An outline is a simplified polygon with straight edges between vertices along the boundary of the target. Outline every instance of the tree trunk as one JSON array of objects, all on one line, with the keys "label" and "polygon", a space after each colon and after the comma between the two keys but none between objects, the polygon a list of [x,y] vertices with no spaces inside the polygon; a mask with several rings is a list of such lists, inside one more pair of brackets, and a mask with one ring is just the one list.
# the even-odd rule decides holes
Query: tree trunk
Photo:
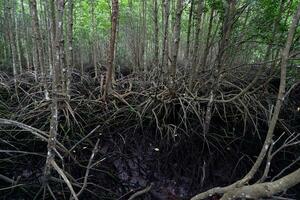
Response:
[{"label": "tree trunk", "polygon": [[23,34],[23,43],[24,53],[26,61],[26,67],[28,71],[31,70],[31,64],[29,52],[28,48],[30,41],[29,43],[29,38],[28,27],[27,27],[25,11],[24,6],[24,0],[21,0],[22,16],[22,20],[23,18],[22,23],[23,27],[25,30]]},{"label": "tree trunk", "polygon": [[70,89],[71,75],[71,71],[73,67],[73,16],[74,0],[68,0],[68,13],[67,18],[68,16],[67,29],[67,67],[67,75],[66,79],[67,81],[66,85],[67,89],[67,94],[69,97],[70,93]]},{"label": "tree trunk", "polygon": [[78,47],[80,47],[79,52],[80,56],[79,54],[80,58],[80,73],[81,83],[83,83],[84,70],[84,66],[83,53],[84,53],[83,50],[83,45],[82,44]]},{"label": "tree trunk", "polygon": [[55,50],[56,46],[55,48],[56,32],[56,20],[55,9],[55,5],[54,0],[49,0],[50,14],[49,12],[50,16],[50,26],[51,32],[50,30],[51,44],[52,42],[51,47],[52,48],[51,53],[52,64],[53,68],[51,69],[50,67],[50,73],[53,73],[54,69],[53,70],[54,66],[55,58],[54,59]]},{"label": "tree trunk", "polygon": [[45,7],[48,8],[50,8],[50,10],[46,9],[44,9],[46,13],[45,14],[45,24],[47,25],[47,29],[46,33],[47,37],[48,54],[47,56],[49,67],[49,74],[52,78],[53,72],[53,44],[54,42],[52,36],[52,32],[51,25],[52,27],[51,16],[51,6],[50,1],[46,1],[45,3]]},{"label": "tree trunk", "polygon": [[153,0],[154,6],[153,16],[154,20],[154,67],[158,67],[159,61],[159,57],[158,59],[159,53],[159,34],[158,17],[158,4],[157,0]]},{"label": "tree trunk", "polygon": [[[55,62],[58,62],[54,64],[56,69],[59,73],[58,74],[62,76],[58,76],[59,88],[59,92],[61,92],[62,93],[64,89],[63,84],[65,82],[62,73],[65,69],[64,63],[65,63],[64,43],[64,33],[63,29],[64,15],[64,10],[65,0],[56,0],[56,7],[57,11],[56,18],[56,30],[55,37],[56,35],[55,46],[56,50],[55,51]],[[64,96],[66,95],[64,94],[63,94]]]},{"label": "tree trunk", "polygon": [[173,88],[175,83],[177,66],[177,62],[179,46],[180,39],[181,25],[181,18],[183,10],[183,0],[177,0],[175,17],[173,33],[174,33],[173,40],[172,56],[170,70],[171,88]]},{"label": "tree trunk", "polygon": [[17,61],[17,53],[15,39],[13,31],[14,29],[14,25],[13,27],[14,21],[14,17],[15,13],[13,13],[12,4],[15,3],[10,0],[8,0],[7,3],[7,9],[8,15],[7,13],[8,19],[7,21],[8,25],[8,32],[10,44],[12,57],[12,61],[13,73],[14,78],[13,79],[15,88],[16,96],[17,94],[17,69],[16,65]]},{"label": "tree trunk", "polygon": [[192,90],[194,81],[197,73],[197,68],[199,53],[199,48],[200,42],[199,40],[201,28],[201,23],[203,11],[203,0],[202,0],[198,2],[197,13],[196,31],[195,34],[195,42],[194,46],[191,70],[190,76],[191,76],[189,83],[189,87],[191,91]]},{"label": "tree trunk", "polygon": [[211,12],[210,14],[208,30],[206,38],[206,42],[204,51],[202,59],[201,64],[202,69],[205,70],[206,68],[207,57],[208,57],[210,45],[210,41],[212,29],[214,10],[215,9],[211,8]]},{"label": "tree trunk", "polygon": [[147,43],[147,12],[147,0],[143,0],[142,3],[142,16],[143,20],[142,25],[142,33],[143,31],[142,40],[142,51],[141,49],[142,55],[142,60],[143,70],[145,74],[146,74],[148,70],[147,68],[146,59]]},{"label": "tree trunk", "polygon": [[51,40],[50,31],[51,33],[49,19],[50,19],[48,11],[49,6],[48,5],[48,1],[43,0],[39,0],[40,8],[41,12],[40,17],[42,25],[41,27],[45,27],[40,29],[44,32],[42,32],[42,36],[44,40],[43,42],[44,46],[43,44],[44,59],[45,69],[46,78],[49,74],[50,76],[51,68],[53,67],[53,63],[50,62],[49,57],[51,53],[52,48],[51,47]]},{"label": "tree trunk", "polygon": [[31,15],[32,19],[32,23],[33,39],[34,43],[33,46],[35,47],[34,50],[36,64],[37,68],[39,66],[41,72],[41,76],[45,98],[47,101],[49,98],[49,97],[46,78],[45,67],[44,55],[43,44],[41,34],[39,26],[39,21],[38,17],[36,0],[29,0],[30,10]]},{"label": "tree trunk", "polygon": [[112,91],[112,86],[113,66],[115,54],[115,49],[116,37],[117,27],[118,15],[119,9],[118,0],[112,0],[112,6],[111,25],[112,23],[111,31],[111,35],[109,48],[108,63],[108,68],[106,76],[106,82],[105,86],[104,97],[106,97],[106,95],[111,93]]},{"label": "tree trunk", "polygon": [[187,63],[189,59],[190,49],[190,38],[192,26],[193,13],[194,11],[193,12],[194,8],[194,0],[191,0],[191,2],[188,21],[187,39],[186,48],[185,55],[185,59]]},{"label": "tree trunk", "polygon": [[93,52],[92,55],[94,68],[95,78],[98,78],[98,74],[97,59],[96,42],[94,41],[97,41],[96,30],[97,30],[96,28],[95,11],[95,0],[92,0],[91,7],[92,25],[92,30],[93,40],[91,41],[92,45]]},{"label": "tree trunk", "polygon": [[61,74],[61,69],[60,65],[64,58],[63,51],[64,47],[63,46],[64,42],[63,37],[63,22],[64,8],[65,0],[55,0],[55,8],[57,8],[52,10],[54,11],[56,10],[56,22],[54,23],[52,20],[52,24],[57,24],[56,25],[55,30],[55,47],[54,51],[55,55],[54,58],[54,62],[52,78],[52,97],[51,112],[50,129],[48,143],[48,150],[46,164],[44,174],[46,178],[49,178],[51,175],[52,164],[55,158],[55,152],[58,130],[58,119],[59,115],[58,102],[59,94],[62,94],[62,89],[60,76]]},{"label": "tree trunk", "polygon": [[162,62],[161,66],[162,70],[162,76],[164,72],[165,71],[165,67],[168,66],[168,59],[169,55],[168,46],[168,37],[169,29],[168,31],[169,25],[169,11],[170,7],[169,2],[171,0],[164,0],[163,3],[163,16],[164,20],[163,23],[164,23],[163,27],[164,31],[163,41],[162,54]]},{"label": "tree trunk", "polygon": [[16,16],[14,16],[16,12],[17,8],[16,2],[15,4],[14,2],[13,9],[13,13],[15,32],[15,40],[16,46],[17,60],[17,64],[19,68],[19,73],[22,74],[22,69],[21,52],[19,40],[19,33],[18,24],[17,13]]}]

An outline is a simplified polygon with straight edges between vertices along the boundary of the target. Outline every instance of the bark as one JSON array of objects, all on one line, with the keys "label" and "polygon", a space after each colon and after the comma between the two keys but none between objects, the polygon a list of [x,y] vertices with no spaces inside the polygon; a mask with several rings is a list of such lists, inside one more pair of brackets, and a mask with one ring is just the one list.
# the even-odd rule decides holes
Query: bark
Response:
[{"label": "bark", "polygon": [[214,11],[213,7],[211,10],[209,21],[209,23],[208,30],[206,38],[206,42],[204,51],[201,63],[201,66],[205,71],[206,67],[207,59],[209,52],[210,45],[210,41],[212,29]]},{"label": "bark", "polygon": [[83,46],[81,43],[79,51],[80,56],[79,54],[80,58],[80,73],[81,83],[83,83],[84,69],[83,53]]},{"label": "bark", "polygon": [[142,3],[142,35],[142,45],[141,52],[142,64],[144,73],[147,73],[148,69],[147,70],[146,59],[147,43],[147,29],[146,25],[147,21],[147,0],[143,0]]},{"label": "bark", "polygon": [[28,48],[29,44],[29,37],[28,28],[26,22],[26,18],[24,6],[24,0],[21,0],[22,17],[22,21],[23,29],[25,29],[24,33],[23,34],[23,42],[24,54],[26,61],[26,67],[28,71],[32,69],[31,68],[29,52]]},{"label": "bark", "polygon": [[176,12],[173,31],[174,34],[173,39],[174,37],[173,41],[172,56],[170,69],[171,87],[172,88],[174,87],[176,76],[177,64],[179,45],[180,40],[181,24],[181,18],[183,10],[183,0],[177,0],[176,7]]},{"label": "bark", "polygon": [[[47,31],[46,35],[47,35],[48,48],[48,52],[47,56],[49,67],[49,75],[52,76],[53,68],[53,43],[54,43],[53,41],[51,29],[51,24],[52,26],[51,19],[51,9],[44,9],[46,13],[45,16],[45,23],[47,26]],[[51,8],[50,2],[48,1],[45,2],[45,7],[47,8]]]},{"label": "bark", "polygon": [[[137,60],[137,69],[140,71],[142,71],[143,53],[143,40],[142,36],[143,30],[141,25],[142,17],[142,12],[139,6],[138,8],[138,12],[137,27],[136,38],[137,38],[135,42],[136,42]],[[140,2],[142,2],[141,0]]]},{"label": "bark", "polygon": [[59,114],[58,105],[58,100],[59,96],[62,92],[61,82],[60,77],[61,74],[60,69],[61,71],[60,65],[63,58],[63,22],[64,6],[65,0],[56,0],[55,2],[56,8],[57,18],[55,30],[56,31],[55,36],[55,50],[54,48],[55,55],[52,78],[52,97],[51,112],[50,129],[48,141],[48,150],[47,157],[44,174],[46,178],[46,181],[51,177],[52,164],[55,160],[55,150],[57,142],[58,126],[58,118]]},{"label": "bark", "polygon": [[68,13],[67,18],[68,16],[67,29],[67,60],[67,75],[66,79],[67,83],[66,82],[67,92],[68,97],[70,94],[70,88],[71,76],[71,72],[73,65],[73,16],[74,0],[68,0]]},{"label": "bark", "polygon": [[59,86],[57,90],[61,95],[66,96],[64,89],[65,89],[65,84],[64,86],[65,81],[64,78],[65,64],[64,39],[64,35],[63,26],[64,18],[65,0],[56,0],[56,16],[55,31],[56,29],[55,36],[55,41],[54,70],[56,74],[55,76],[57,76],[57,80],[55,84],[55,85]]},{"label": "bark", "polygon": [[[8,59],[8,54],[11,54],[7,52],[9,51],[8,43],[4,42],[7,41],[9,41],[9,37],[7,33],[8,27],[7,19],[6,21],[2,20],[1,21],[1,26],[5,28],[3,31],[2,38],[1,37],[2,41],[3,45],[4,43],[3,48],[3,59],[6,63]],[[4,19],[5,18],[7,18],[7,8],[5,0],[2,5],[2,10],[0,12],[1,13],[0,17]]]},{"label": "bark", "polygon": [[49,63],[52,63],[52,68],[50,68],[50,72],[53,76],[54,58],[55,45],[56,33],[56,20],[55,9],[55,5],[54,0],[49,0],[49,4],[50,10],[49,14],[50,20],[50,31],[51,49],[50,54],[51,54],[49,59],[53,60]]},{"label": "bark", "polygon": [[32,45],[35,47],[34,50],[35,57],[36,67],[39,66],[41,74],[42,83],[44,88],[43,89],[45,97],[46,100],[50,99],[49,98],[47,82],[46,78],[45,65],[44,55],[43,44],[42,38],[39,25],[39,22],[37,10],[37,5],[36,0],[29,0],[30,10],[31,15],[32,19],[32,27],[34,44]]},{"label": "bark", "polygon": [[223,63],[225,57],[225,53],[227,50],[228,45],[229,47],[229,41],[233,24],[234,20],[236,1],[237,0],[227,0],[227,3],[225,3],[225,17],[222,28],[222,35],[219,46],[219,49],[216,60],[216,75],[217,77],[220,73],[222,68],[225,64],[226,63]]},{"label": "bark", "polygon": [[158,17],[158,4],[157,0],[153,0],[154,6],[153,14],[154,22],[154,66],[157,67],[158,67],[159,61],[159,57],[158,59],[159,53],[159,34]]},{"label": "bark", "polygon": [[98,73],[97,60],[97,53],[96,42],[94,41],[97,41],[96,31],[96,27],[95,10],[95,0],[92,0],[91,7],[92,25],[93,36],[93,40],[90,42],[92,42],[93,54],[92,53],[93,61],[95,77],[96,78],[98,77]]},{"label": "bark", "polygon": [[136,34],[136,28],[135,21],[134,19],[131,11],[133,8],[132,0],[129,0],[128,3],[128,9],[126,14],[127,16],[128,26],[126,26],[126,31],[128,39],[128,45],[131,51],[132,62],[133,64],[132,69],[133,67],[133,72],[136,72],[138,67],[139,67],[139,56],[138,44],[137,40],[138,40],[135,34]]},{"label": "bark", "polygon": [[40,18],[44,20],[41,20],[42,26],[40,27],[45,27],[40,29],[43,30],[42,35],[44,40],[43,43],[45,45],[43,45],[45,69],[46,76],[47,78],[48,73],[51,75],[49,72],[51,72],[51,68],[53,67],[53,63],[51,63],[49,59],[50,53],[52,49],[51,46],[50,26],[49,19],[50,19],[47,8],[49,8],[48,3],[48,1],[43,0],[39,0],[40,8],[41,11]]},{"label": "bark", "polygon": [[108,64],[108,68],[106,76],[106,82],[105,86],[104,97],[106,97],[106,95],[111,93],[112,91],[112,86],[113,66],[115,54],[115,47],[116,39],[117,25],[119,8],[119,4],[118,0],[112,0],[112,10],[111,21],[112,25],[111,29],[110,48],[109,46]]},{"label": "bark", "polygon": [[[85,48],[85,43],[83,40],[79,45],[79,51],[78,49],[80,56],[80,71],[81,79],[81,83],[83,83],[84,69],[84,64],[85,50],[84,52]],[[79,12],[80,12],[80,15],[82,15],[83,11],[83,9],[82,6]],[[84,34],[80,33],[80,36],[83,37],[83,35]]]},{"label": "bark", "polygon": [[168,65],[168,58],[169,54],[168,47],[168,34],[169,20],[170,10],[169,12],[170,7],[169,2],[171,0],[164,0],[163,3],[163,10],[164,26],[163,24],[164,32],[163,42],[162,53],[162,65],[161,63],[162,70],[162,74],[163,72],[166,64],[167,67]]},{"label": "bark", "polygon": [[18,24],[18,20],[16,16],[14,16],[16,12],[17,6],[15,3],[13,6],[13,16],[14,20],[15,34],[16,51],[17,57],[17,65],[19,68],[19,73],[22,74],[22,69],[21,52],[19,40],[19,33]]},{"label": "bark", "polygon": [[201,27],[201,23],[203,11],[203,4],[204,2],[202,0],[198,2],[197,13],[196,31],[195,34],[195,43],[193,53],[193,57],[191,71],[190,76],[191,76],[190,80],[189,85],[190,90],[192,90],[193,85],[195,77],[196,77],[197,71],[197,66],[199,53],[200,37]]},{"label": "bark", "polygon": [[7,3],[7,9],[8,15],[7,13],[8,19],[7,21],[8,25],[8,32],[10,44],[12,57],[13,76],[14,86],[15,84],[15,91],[17,95],[17,65],[16,67],[17,61],[17,53],[15,39],[13,31],[14,30],[13,26],[14,18],[14,14],[16,14],[11,11],[13,11],[12,7],[13,2],[10,0],[8,0]]},{"label": "bark", "polygon": [[194,0],[191,0],[191,5],[189,14],[188,23],[187,37],[187,41],[185,55],[185,61],[186,59],[188,63],[190,51],[190,39],[192,26],[192,22],[194,9]]}]

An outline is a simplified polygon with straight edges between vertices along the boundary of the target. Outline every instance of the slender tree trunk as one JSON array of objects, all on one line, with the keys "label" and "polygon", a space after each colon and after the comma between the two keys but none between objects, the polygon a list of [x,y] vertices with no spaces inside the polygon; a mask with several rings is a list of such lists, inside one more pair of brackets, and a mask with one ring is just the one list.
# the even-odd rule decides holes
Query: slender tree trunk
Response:
[{"label": "slender tree trunk", "polygon": [[175,19],[174,23],[173,34],[173,41],[172,56],[170,70],[171,88],[173,88],[175,83],[177,67],[177,62],[179,46],[180,39],[181,25],[181,18],[183,10],[183,0],[177,0],[176,7]]},{"label": "slender tree trunk", "polygon": [[[138,70],[141,71],[142,71],[142,66],[143,68],[142,63],[143,49],[142,32],[143,32],[141,23],[142,19],[142,14],[141,7],[138,7],[139,11],[138,9],[138,14],[139,16],[137,20],[137,30],[136,34],[137,40],[136,39],[137,44],[136,45],[138,58],[137,56],[137,62]],[[140,2],[142,2],[141,0]]]},{"label": "slender tree trunk", "polygon": [[116,37],[118,18],[119,8],[119,4],[118,0],[112,0],[112,10],[111,21],[112,25],[111,30],[111,35],[109,48],[108,63],[108,68],[106,76],[106,82],[105,86],[104,97],[106,97],[106,95],[111,93],[112,91],[112,86],[113,66],[115,54],[115,49]]},{"label": "slender tree trunk", "polygon": [[28,47],[30,43],[28,30],[26,19],[25,11],[24,6],[24,0],[21,0],[22,14],[22,19],[23,19],[22,21],[23,29],[25,29],[24,33],[23,34],[23,42],[24,54],[26,61],[26,67],[28,71],[31,70],[31,64],[29,52]]},{"label": "slender tree trunk", "polygon": [[93,34],[92,32],[93,37],[91,42],[92,42],[93,53],[92,54],[94,68],[95,78],[98,78],[98,74],[97,59],[97,54],[95,41],[97,41],[96,30],[97,30],[96,27],[95,10],[95,0],[92,0],[91,7],[92,24],[92,30]]},{"label": "slender tree trunk", "polygon": [[154,66],[157,67],[158,67],[159,61],[159,34],[158,17],[158,4],[157,0],[153,0],[154,6],[153,16],[154,20]]},{"label": "slender tree trunk", "polygon": [[197,72],[197,68],[199,53],[200,34],[201,28],[201,23],[203,11],[203,0],[202,0],[198,2],[197,13],[196,29],[195,36],[195,42],[194,46],[191,70],[190,76],[191,76],[189,83],[189,87],[191,91],[192,90],[194,82]]},{"label": "slender tree trunk", "polygon": [[49,74],[52,78],[53,70],[53,43],[54,43],[52,39],[51,20],[51,8],[50,1],[47,0],[45,3],[45,7],[48,8],[50,8],[50,11],[49,9],[45,9],[45,16],[46,14],[45,21],[46,26],[47,24],[47,29],[46,33],[47,37],[48,54],[47,56],[49,67]]},{"label": "slender tree trunk", "polygon": [[[39,1],[41,13],[40,15],[41,23],[43,23],[43,26],[41,26],[41,36],[43,39],[43,46],[45,70],[46,78],[49,72],[49,76],[50,75],[49,70],[51,73],[51,64],[49,58],[51,47],[51,45],[50,40],[51,42],[50,35],[50,24],[48,19],[50,18],[48,12],[48,8],[49,8],[47,0],[41,0]],[[42,28],[43,27],[45,28]]]},{"label": "slender tree trunk", "polygon": [[43,44],[40,30],[39,25],[39,21],[38,17],[36,0],[29,0],[30,10],[31,15],[32,19],[32,25],[33,37],[34,42],[33,46],[35,46],[34,50],[36,62],[36,65],[39,66],[41,72],[41,76],[45,98],[47,100],[49,99],[48,88],[46,78],[45,66],[44,53]]},{"label": "slender tree trunk", "polygon": [[222,28],[222,36],[220,41],[218,54],[216,60],[217,66],[217,75],[221,73],[221,68],[226,64],[221,62],[225,61],[224,60],[227,47],[228,46],[232,28],[234,20],[234,16],[236,3],[236,0],[227,0],[227,2],[225,6],[225,17],[224,22]]},{"label": "slender tree trunk", "polygon": [[[21,51],[19,40],[19,36],[18,21],[17,16],[13,16],[14,20],[15,28],[15,40],[16,46],[17,60],[17,64],[19,68],[19,73],[22,74],[22,70]],[[15,15],[17,8],[16,2],[13,6],[13,14]]]},{"label": "slender tree trunk", "polygon": [[[55,48],[59,50],[59,60],[58,71],[60,72],[59,81],[59,91],[65,99],[66,95],[67,97],[66,90],[66,72],[65,53],[65,47],[64,28],[64,24],[65,6],[66,0],[56,0],[56,21],[55,25],[56,29],[55,38],[56,38],[55,43]],[[55,58],[53,59],[57,59],[57,54],[55,54]]]},{"label": "slender tree trunk", "polygon": [[127,29],[126,31],[128,39],[128,45],[131,51],[131,61],[133,64],[133,72],[135,72],[137,71],[138,63],[137,45],[137,37],[135,37],[136,31],[136,24],[131,11],[133,8],[132,0],[130,0],[128,1],[128,5],[127,16],[128,26],[125,28]]},{"label": "slender tree trunk", "polygon": [[170,6],[169,1],[171,0],[164,0],[163,3],[163,13],[164,23],[163,27],[164,33],[163,39],[162,56],[162,62],[161,66],[162,70],[162,76],[165,70],[166,66],[168,66],[168,59],[169,55],[168,46],[168,35],[169,31],[168,26],[169,28],[169,12]]},{"label": "slender tree trunk", "polygon": [[143,31],[142,40],[142,51],[141,49],[142,57],[141,55],[142,60],[143,70],[145,74],[147,73],[148,69],[147,70],[146,59],[147,43],[147,29],[146,25],[147,21],[147,0],[143,0],[142,3],[142,19],[143,17],[142,26],[142,33]]},{"label": "slender tree trunk", "polygon": [[7,0],[7,9],[8,15],[7,13],[8,18],[7,22],[8,26],[8,32],[10,44],[12,57],[12,61],[13,73],[14,78],[13,78],[15,89],[16,95],[18,95],[17,90],[17,69],[16,65],[17,61],[17,53],[15,39],[13,31],[14,29],[14,25],[13,27],[14,21],[14,17],[15,13],[13,13],[13,8],[12,10],[13,5],[11,4],[15,3],[10,0]]},{"label": "slender tree trunk", "polygon": [[74,0],[68,0],[68,13],[67,18],[68,16],[67,29],[67,79],[66,77],[67,83],[67,94],[70,95],[70,90],[71,76],[71,72],[73,65],[73,16]]},{"label": "slender tree trunk", "polygon": [[63,51],[64,51],[63,28],[63,22],[64,8],[65,0],[56,0],[55,2],[56,18],[56,22],[52,21],[52,24],[56,24],[55,31],[55,47],[54,51],[55,55],[54,58],[54,62],[52,78],[52,97],[51,112],[50,129],[48,143],[48,150],[47,157],[44,174],[46,178],[49,178],[51,175],[52,164],[55,158],[55,151],[58,132],[58,119],[59,115],[58,102],[59,94],[61,94],[63,89],[61,83],[60,74],[61,76],[61,68],[60,66],[64,58]]},{"label": "slender tree trunk", "polygon": [[[5,37],[7,36],[5,35],[7,35],[5,29],[4,29],[2,34],[0,35],[2,36],[1,39],[3,44],[2,48],[3,52],[3,61],[7,62],[7,43],[4,41],[9,41],[9,39]],[[4,19],[5,18],[7,17],[7,12],[6,14],[7,10],[6,12],[7,9],[6,2],[2,2],[0,5],[1,5],[2,10],[0,10],[0,17]],[[0,22],[0,26],[5,27],[3,28],[7,28],[7,22],[6,24],[4,20],[1,20]]]},{"label": "slender tree trunk", "polygon": [[50,69],[50,74],[53,74],[54,63],[55,58],[54,57],[55,51],[54,53],[56,46],[55,48],[56,32],[56,20],[55,9],[55,5],[54,0],[49,0],[49,4],[50,10],[49,14],[50,20],[50,27],[51,31],[50,32],[51,48],[50,55],[51,53],[50,59],[53,61],[51,62],[53,67],[51,68]]},{"label": "slender tree trunk", "polygon": [[84,66],[83,53],[83,46],[84,45],[80,44],[79,55],[80,53],[80,73],[81,77],[80,75],[81,79],[81,83],[83,83],[84,70]]},{"label": "slender tree trunk", "polygon": [[[61,76],[59,77],[58,75],[58,86],[60,86],[58,89],[58,91],[62,93],[64,89],[64,85],[63,84],[65,81],[63,75],[62,77],[62,73],[65,69],[64,63],[65,63],[64,41],[64,35],[63,26],[64,18],[65,0],[56,0],[56,10],[57,8],[56,17],[56,29],[55,38],[56,36],[55,43],[55,52],[56,50],[55,57],[55,62],[59,62],[60,63],[55,63],[56,70],[58,71]],[[66,95],[64,94],[63,94],[64,96]],[[58,60],[59,57],[59,61]]]},{"label": "slender tree trunk", "polygon": [[191,0],[190,10],[189,14],[188,23],[187,38],[187,41],[185,55],[185,60],[188,62],[190,51],[190,40],[192,25],[193,14],[194,10],[193,12],[194,8],[194,0]]},{"label": "slender tree trunk", "polygon": [[213,17],[214,13],[214,9],[212,7],[209,19],[208,31],[207,33],[205,47],[202,59],[201,64],[202,69],[205,70],[206,68],[207,58],[209,53],[210,45],[210,41],[212,29],[213,20],[214,16]]}]

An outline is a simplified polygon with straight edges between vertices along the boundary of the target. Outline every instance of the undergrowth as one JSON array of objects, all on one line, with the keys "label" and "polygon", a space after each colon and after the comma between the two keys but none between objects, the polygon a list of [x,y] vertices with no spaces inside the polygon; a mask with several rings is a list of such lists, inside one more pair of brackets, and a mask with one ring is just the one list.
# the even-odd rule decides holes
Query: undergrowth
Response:
[{"label": "undergrowth", "polygon": [[[231,98],[249,83],[230,78],[231,82],[224,80],[220,87],[214,107],[210,131],[207,135],[202,135],[208,96],[206,77],[201,77],[192,91],[188,89],[184,76],[180,77],[180,83],[172,93],[166,85],[153,82],[153,75],[133,74],[116,80],[113,94],[106,99],[102,99],[102,90],[98,81],[87,75],[81,77],[74,71],[71,98],[59,100],[59,135],[58,140],[70,152],[66,155],[59,153],[58,161],[74,185],[75,190],[81,188],[88,168],[90,168],[87,185],[83,193],[84,198],[99,199],[126,199],[135,190],[146,186],[153,182],[158,192],[151,192],[152,198],[165,195],[187,198],[196,192],[202,191],[215,185],[224,185],[236,180],[246,173],[260,149],[267,129],[267,123],[276,95],[263,87],[259,87],[230,102],[222,102],[222,100]],[[41,188],[43,181],[43,172],[47,149],[47,144],[29,132],[12,125],[1,126],[0,137],[0,174],[11,179],[1,182],[0,194],[7,199],[14,199],[21,195],[26,199],[41,199],[44,192]],[[0,118],[10,119],[31,126],[47,133],[49,129],[50,113],[50,102],[44,99],[40,86],[35,82],[32,74],[28,73],[18,77],[17,95],[15,91],[13,82],[6,74],[1,74],[0,99]],[[294,122],[300,119],[296,108],[299,101],[291,98],[286,103],[278,133],[287,132],[282,138],[287,138],[299,130],[299,124]],[[58,174],[54,173],[46,199],[55,196],[59,199],[69,199],[69,190]],[[284,151],[285,162],[288,163],[299,156],[299,152]],[[98,140],[97,152],[91,168],[88,163]],[[274,166],[272,173],[277,174],[280,164]],[[257,85],[271,85],[267,82],[261,82]]]}]

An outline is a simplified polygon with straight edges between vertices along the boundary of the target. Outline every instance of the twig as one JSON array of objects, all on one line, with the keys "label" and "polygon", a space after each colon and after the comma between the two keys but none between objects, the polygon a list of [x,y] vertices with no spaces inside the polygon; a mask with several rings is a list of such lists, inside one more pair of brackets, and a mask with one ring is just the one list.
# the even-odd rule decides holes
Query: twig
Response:
[{"label": "twig", "polygon": [[144,194],[148,193],[151,189],[153,187],[154,183],[152,183],[144,189],[138,191],[132,195],[130,197],[128,200],[132,200]]},{"label": "twig", "polygon": [[101,126],[99,125],[95,128],[89,133],[85,136],[72,147],[69,151],[70,152],[72,152],[76,147],[77,146],[91,135]]},{"label": "twig", "polygon": [[52,158],[51,163],[51,164],[53,167],[63,179],[67,185],[70,190],[72,195],[75,200],[79,200],[72,186],[72,185],[65,174],[62,170]]},{"label": "twig", "polygon": [[87,167],[84,179],[83,185],[79,192],[77,193],[77,197],[81,196],[80,195],[84,190],[86,188],[89,174],[89,170],[90,171],[93,160],[98,150],[99,141],[101,140],[98,139],[94,148],[90,157],[89,162],[87,166]]}]

